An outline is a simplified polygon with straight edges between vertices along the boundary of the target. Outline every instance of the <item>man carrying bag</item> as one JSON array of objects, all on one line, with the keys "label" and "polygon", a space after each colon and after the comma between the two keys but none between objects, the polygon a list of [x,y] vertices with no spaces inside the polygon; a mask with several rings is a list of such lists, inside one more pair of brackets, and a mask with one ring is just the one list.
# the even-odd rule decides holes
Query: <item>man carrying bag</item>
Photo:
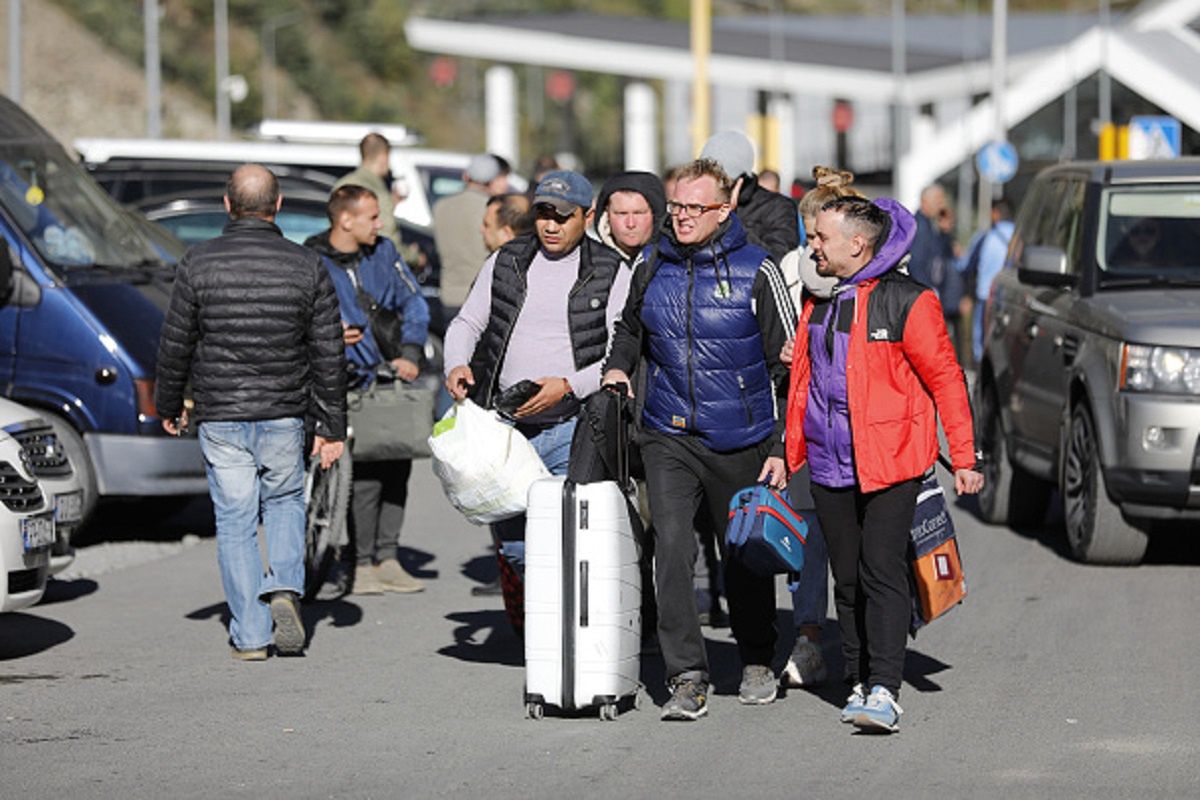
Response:
[{"label": "man carrying bag", "polygon": [[347,406],[353,434],[354,470],[351,527],[356,553],[353,594],[379,594],[385,591],[405,593],[423,591],[424,585],[401,567],[396,556],[413,457],[428,455],[426,441],[432,424],[433,390],[405,386],[417,377],[429,321],[429,310],[418,284],[391,241],[378,235],[382,226],[378,200],[368,188],[348,184],[333,191],[327,208],[331,229],[311,237],[305,244],[321,254],[337,293],[351,375]]}]

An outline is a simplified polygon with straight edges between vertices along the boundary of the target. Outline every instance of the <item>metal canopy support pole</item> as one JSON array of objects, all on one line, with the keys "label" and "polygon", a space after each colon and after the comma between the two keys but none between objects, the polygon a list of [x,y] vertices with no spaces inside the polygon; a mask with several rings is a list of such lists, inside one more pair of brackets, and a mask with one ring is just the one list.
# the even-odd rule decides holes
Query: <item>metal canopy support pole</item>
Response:
[{"label": "metal canopy support pole", "polygon": [[906,103],[906,15],[905,0],[892,0],[892,71],[894,86],[893,113],[893,164],[893,192],[899,197],[904,197],[907,193],[903,171],[903,164],[910,148],[909,135],[909,115]]},{"label": "metal canopy support pole", "polygon": [[1098,76],[1098,99],[1100,123],[1102,128],[1112,123],[1112,105],[1111,80],[1108,68],[1108,55],[1109,37],[1111,22],[1109,0],[1100,0],[1100,66]]},{"label": "metal canopy support pole", "polygon": [[694,66],[692,92],[692,143],[693,157],[698,156],[709,136],[710,113],[710,104],[708,67],[711,50],[711,0],[691,0],[691,46]]},{"label": "metal canopy support pole", "polygon": [[16,103],[21,103],[21,86],[22,82],[21,69],[21,0],[8,0],[8,59],[9,97]]},{"label": "metal canopy support pole", "polygon": [[214,0],[215,69],[216,87],[216,123],[218,139],[224,140],[230,138],[231,124],[230,98],[228,90],[229,66],[228,27],[228,0]]},{"label": "metal canopy support pole", "polygon": [[658,173],[659,165],[657,120],[658,116],[657,99],[654,89],[646,83],[635,81],[626,85],[624,93],[624,165],[626,170],[640,170]]},{"label": "metal canopy support pole", "polygon": [[144,61],[147,101],[146,135],[150,138],[160,138],[162,134],[161,69],[159,38],[159,11],[158,0],[143,0],[144,34]]},{"label": "metal canopy support pole", "polygon": [[[1007,0],[994,0],[992,12],[992,49],[991,98],[994,115],[993,120],[993,140],[1002,142],[1007,140],[1007,129],[1005,117],[1007,33]],[[985,229],[991,226],[991,206],[994,199],[996,189],[986,177],[981,174],[979,182],[979,204],[977,222],[978,228]]]},{"label": "metal canopy support pole", "polygon": [[485,72],[485,95],[486,151],[501,156],[511,163],[517,163],[519,159],[517,127],[517,84],[514,70],[506,66],[492,66]]},{"label": "metal canopy support pole", "polygon": [[299,12],[294,11],[284,13],[265,20],[262,25],[262,62],[261,69],[263,119],[279,119],[278,81],[276,75],[277,53],[277,36],[279,29],[300,21],[304,16]]}]

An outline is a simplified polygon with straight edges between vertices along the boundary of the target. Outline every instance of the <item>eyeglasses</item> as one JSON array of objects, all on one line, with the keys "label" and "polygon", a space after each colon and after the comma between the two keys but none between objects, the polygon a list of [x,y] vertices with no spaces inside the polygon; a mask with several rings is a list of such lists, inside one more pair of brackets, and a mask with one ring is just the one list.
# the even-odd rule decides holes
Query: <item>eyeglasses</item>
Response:
[{"label": "eyeglasses", "polygon": [[674,217],[678,217],[697,218],[704,213],[722,208],[728,204],[724,203],[703,204],[691,203],[678,203],[670,200],[666,205],[666,209],[669,214]]}]

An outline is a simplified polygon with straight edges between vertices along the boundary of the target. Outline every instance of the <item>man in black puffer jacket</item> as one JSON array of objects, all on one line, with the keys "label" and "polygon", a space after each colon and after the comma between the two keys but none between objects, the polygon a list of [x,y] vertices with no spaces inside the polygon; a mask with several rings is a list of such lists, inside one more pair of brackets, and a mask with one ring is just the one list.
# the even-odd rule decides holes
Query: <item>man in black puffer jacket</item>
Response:
[{"label": "man in black puffer jacket", "polygon": [[[225,204],[231,218],[220,237],[191,248],[179,265],[157,355],[156,406],[166,431],[175,436],[188,421],[182,398],[189,380],[217,523],[218,561],[231,617],[229,634],[235,660],[265,660],[274,622],[274,644],[280,654],[300,654],[306,637],[297,602],[304,585],[305,502],[303,497],[305,416],[316,421],[314,449],[326,468],[341,456],[345,434],[345,364],[338,302],[328,274],[317,253],[286,241],[273,221],[281,203],[276,177],[261,165],[239,166],[228,181]],[[256,532],[260,511],[268,545],[269,569],[264,576]]]},{"label": "man in black puffer jacket", "polygon": [[798,248],[800,243],[798,208],[792,200],[777,192],[770,191],[760,186],[754,171],[754,149],[749,139],[742,133],[730,130],[717,133],[708,139],[703,148],[700,157],[715,160],[735,182],[733,206],[752,244],[758,245],[767,251],[776,265],[780,264],[787,253]]}]

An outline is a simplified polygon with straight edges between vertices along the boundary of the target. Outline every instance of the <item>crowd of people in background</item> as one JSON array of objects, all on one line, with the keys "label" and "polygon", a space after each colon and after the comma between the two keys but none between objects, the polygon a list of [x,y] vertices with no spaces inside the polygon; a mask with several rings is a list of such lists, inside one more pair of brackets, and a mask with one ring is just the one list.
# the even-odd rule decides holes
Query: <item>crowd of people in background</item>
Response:
[{"label": "crowd of people in background", "polygon": [[[540,158],[527,193],[511,192],[508,162],[487,153],[473,156],[463,173],[464,190],[435,204],[433,218],[446,327],[443,379],[449,402],[469,398],[486,408],[517,385],[533,386],[511,416],[552,474],[565,474],[581,402],[607,384],[627,385],[637,408],[637,445],[645,467],[646,573],[651,576],[644,652],[661,653],[671,693],[662,718],[691,721],[707,715],[710,676],[702,625],[730,625],[743,666],[738,699],[749,706],[773,702],[780,684],[811,689],[829,679],[822,642],[831,569],[848,697],[841,719],[864,729],[896,731],[909,609],[905,550],[918,487],[936,460],[940,417],[959,493],[978,492],[971,418],[961,366],[979,354],[981,308],[1012,233],[1011,208],[1002,200],[993,207],[993,225],[960,249],[944,189],[929,186],[915,215],[890,198],[867,199],[847,171],[818,166],[800,199],[781,194],[779,173],[755,170],[755,148],[742,133],[727,131],[711,136],[697,159],[660,175],[623,171],[596,187],[581,174]],[[178,425],[184,384],[191,381],[217,517],[219,560],[231,612],[230,643],[239,660],[265,659],[272,628],[279,653],[297,653],[305,640],[296,607],[304,580],[295,567],[300,546],[273,546],[303,536],[296,481],[303,469],[302,422],[314,414],[298,397],[316,397],[316,452],[331,464],[345,439],[345,391],[418,378],[430,311],[406,262],[392,209],[403,189],[388,182],[388,140],[371,133],[361,143],[362,165],[340,181],[328,201],[329,228],[299,248],[283,242],[272,222],[280,197],[268,170],[248,165],[231,177],[227,199],[232,219],[221,238],[191,250],[180,267],[159,355],[158,408],[169,424]],[[726,509],[735,490],[757,481],[785,491],[811,522],[803,571],[793,587],[794,644],[780,676],[774,669],[777,640],[774,580],[751,573],[723,556]],[[396,557],[412,461],[395,459],[355,462],[348,567],[333,593],[416,593],[424,587]],[[517,517],[490,526],[501,579],[477,588],[479,594],[506,594],[521,574],[525,518]],[[264,330],[276,337],[292,368],[252,373],[238,367]],[[260,502],[273,558],[265,579],[253,565],[254,520]],[[287,288],[271,276],[286,264],[302,270],[304,286]],[[385,337],[372,321],[379,308],[403,322]],[[213,350],[213,330],[229,341]],[[250,258],[255,270],[232,268]]]}]

